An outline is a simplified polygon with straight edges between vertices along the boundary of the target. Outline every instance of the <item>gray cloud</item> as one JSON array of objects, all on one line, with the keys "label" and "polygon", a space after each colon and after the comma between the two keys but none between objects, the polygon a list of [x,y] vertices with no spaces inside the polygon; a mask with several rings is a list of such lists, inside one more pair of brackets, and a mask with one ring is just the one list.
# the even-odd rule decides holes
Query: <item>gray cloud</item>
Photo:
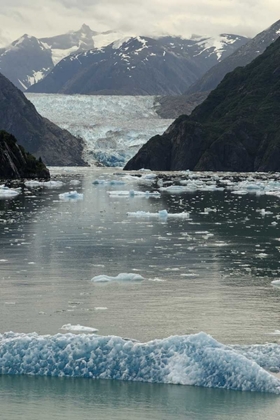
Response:
[{"label": "gray cloud", "polygon": [[235,33],[252,36],[265,29],[277,20],[277,16],[280,16],[280,4],[278,0],[157,0],[35,0],[0,0],[0,16],[1,22],[0,43],[11,41],[26,33],[39,37],[48,36],[66,32],[70,30],[77,30],[83,23],[87,23],[93,30],[102,31],[114,29],[130,34],[141,34],[146,35],[167,33],[178,35],[189,36],[193,33],[205,35],[216,35],[223,32]]}]

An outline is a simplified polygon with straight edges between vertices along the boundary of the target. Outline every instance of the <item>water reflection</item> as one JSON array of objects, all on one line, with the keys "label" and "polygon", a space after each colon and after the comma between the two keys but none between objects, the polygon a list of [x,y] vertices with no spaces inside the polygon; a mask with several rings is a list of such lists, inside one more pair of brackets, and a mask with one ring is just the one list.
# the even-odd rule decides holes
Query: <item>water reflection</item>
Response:
[{"label": "water reflection", "polygon": [[265,418],[269,420],[277,417],[280,408],[279,397],[268,394],[207,389],[183,386],[156,384],[145,384],[129,382],[64,378],[0,376],[1,417],[3,418],[38,420],[46,420],[51,418],[68,419],[85,419],[92,418],[101,420],[103,419],[138,420],[146,418],[154,420],[185,419],[201,420],[208,419],[219,420],[228,419],[257,420]]}]

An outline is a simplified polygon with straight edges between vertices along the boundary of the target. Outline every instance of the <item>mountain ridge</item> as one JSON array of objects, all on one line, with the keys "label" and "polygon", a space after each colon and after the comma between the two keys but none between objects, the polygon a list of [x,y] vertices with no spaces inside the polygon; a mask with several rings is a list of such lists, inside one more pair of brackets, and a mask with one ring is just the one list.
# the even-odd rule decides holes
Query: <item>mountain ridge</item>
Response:
[{"label": "mountain ridge", "polygon": [[154,38],[141,36],[131,37],[116,41],[102,48],[89,50],[85,52],[72,54],[64,59],[41,81],[29,88],[28,92],[76,94],[108,94],[131,95],[149,95],[180,94],[192,83],[209,68],[229,54],[239,46],[247,42],[247,38],[230,34],[222,34],[219,41],[205,37],[198,37],[191,39],[185,39],[169,36]]},{"label": "mountain ridge", "polygon": [[278,121],[280,110],[280,78],[280,37],[275,42],[268,47],[263,54],[254,59],[251,63],[244,67],[239,67],[232,72],[226,75],[222,82],[213,90],[202,104],[196,107],[190,116],[183,115],[176,119],[162,136],[156,136],[149,140],[125,166],[124,170],[133,170],[144,168],[155,170],[169,170],[228,171],[244,172],[257,171],[280,171],[280,127]]}]

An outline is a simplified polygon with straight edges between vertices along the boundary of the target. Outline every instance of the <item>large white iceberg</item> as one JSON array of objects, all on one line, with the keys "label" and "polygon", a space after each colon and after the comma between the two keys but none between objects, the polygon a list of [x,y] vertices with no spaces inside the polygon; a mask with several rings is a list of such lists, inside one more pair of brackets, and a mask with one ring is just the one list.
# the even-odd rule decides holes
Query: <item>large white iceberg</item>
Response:
[{"label": "large white iceberg", "polygon": [[182,336],[175,336],[164,339],[158,339],[145,343],[141,343],[115,336],[97,336],[93,334],[62,334],[41,336],[35,333],[28,334],[8,332],[0,336],[0,374],[27,374],[31,375],[80,377],[109,379],[172,384],[190,385],[246,391],[252,391],[280,393],[280,381],[262,368],[256,363],[229,347],[218,342],[210,336],[204,333]]}]

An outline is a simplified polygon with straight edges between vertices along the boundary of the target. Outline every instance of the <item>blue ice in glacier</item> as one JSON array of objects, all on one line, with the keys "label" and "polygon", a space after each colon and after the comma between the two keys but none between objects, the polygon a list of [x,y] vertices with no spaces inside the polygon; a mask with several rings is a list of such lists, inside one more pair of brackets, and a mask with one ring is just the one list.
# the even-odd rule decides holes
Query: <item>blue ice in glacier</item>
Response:
[{"label": "blue ice in glacier", "polygon": [[156,97],[152,96],[133,96],[87,95],[33,94],[27,93],[27,97],[35,106],[38,112],[62,128],[66,129],[72,134],[83,139],[85,143],[83,158],[91,164],[98,162],[106,166],[117,167],[122,167],[153,135],[163,133],[171,123],[170,119],[163,119],[158,116],[155,105]]},{"label": "blue ice in glacier", "polygon": [[71,333],[41,336],[35,333],[28,334],[8,332],[0,336],[0,374],[22,374],[52,376],[60,376],[110,379],[135,381],[190,385],[248,391],[280,393],[280,381],[262,368],[258,364],[232,349],[218,342],[210,336],[202,332],[194,335],[174,336],[164,339],[158,339],[145,343],[141,343],[115,336],[100,336],[83,334],[77,335]]}]

